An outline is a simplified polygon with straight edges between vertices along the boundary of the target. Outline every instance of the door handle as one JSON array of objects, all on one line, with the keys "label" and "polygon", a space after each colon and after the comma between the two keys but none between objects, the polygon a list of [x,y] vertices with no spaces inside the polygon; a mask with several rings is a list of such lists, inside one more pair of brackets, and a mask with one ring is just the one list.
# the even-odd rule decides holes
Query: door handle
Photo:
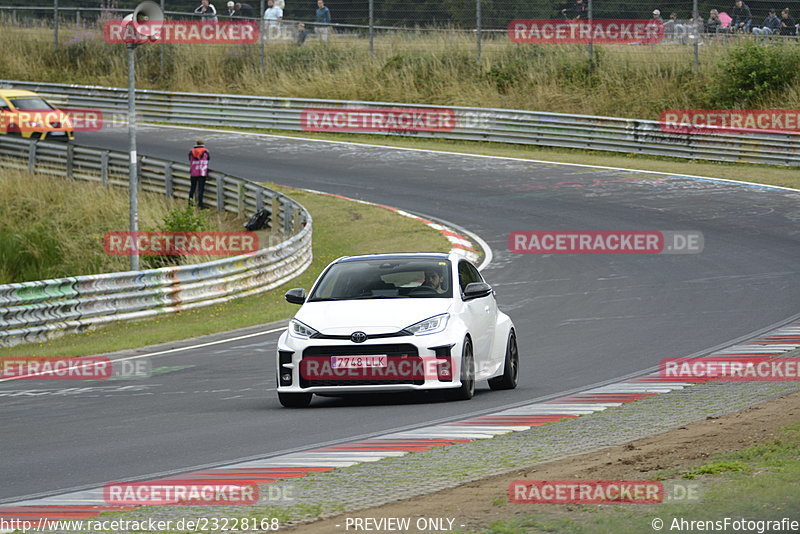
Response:
[{"label": "door handle", "polygon": [[490,307],[487,305],[486,307],[485,305],[484,311],[487,313],[491,312],[490,311]]}]

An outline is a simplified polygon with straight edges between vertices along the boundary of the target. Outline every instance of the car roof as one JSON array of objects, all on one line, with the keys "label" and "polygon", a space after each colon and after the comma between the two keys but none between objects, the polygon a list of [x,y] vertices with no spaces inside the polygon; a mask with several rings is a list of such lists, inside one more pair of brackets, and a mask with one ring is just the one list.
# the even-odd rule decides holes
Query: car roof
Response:
[{"label": "car roof", "polygon": [[29,96],[40,96],[36,93],[31,91],[14,89],[0,89],[0,96],[8,97]]},{"label": "car roof", "polygon": [[340,258],[334,263],[339,263],[359,261],[370,260],[379,260],[383,259],[390,260],[408,259],[410,260],[435,259],[444,260],[449,259],[449,255],[445,253],[390,253],[386,254],[375,254],[345,257]]}]

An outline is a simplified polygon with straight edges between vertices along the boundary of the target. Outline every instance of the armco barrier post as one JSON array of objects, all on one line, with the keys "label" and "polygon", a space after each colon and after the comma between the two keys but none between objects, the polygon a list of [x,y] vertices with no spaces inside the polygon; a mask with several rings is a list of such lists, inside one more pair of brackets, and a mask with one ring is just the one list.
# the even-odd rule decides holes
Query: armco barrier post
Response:
[{"label": "armco barrier post", "polygon": [[71,142],[67,145],[66,164],[66,176],[69,181],[73,181],[74,157],[74,146]]},{"label": "armco barrier post", "polygon": [[59,5],[58,0],[54,0],[54,49],[58,50],[59,34]]},{"label": "armco barrier post", "polygon": [[256,211],[258,211],[263,208],[264,204],[263,197],[263,190],[259,189],[256,192],[255,200],[256,202]]},{"label": "armco barrier post", "polygon": [[242,217],[244,212],[245,196],[245,191],[243,182],[238,182],[237,187],[237,213],[239,217]]},{"label": "armco barrier post", "polygon": [[216,200],[217,210],[220,212],[224,210],[224,206],[225,184],[226,176],[222,175],[216,177]]},{"label": "armco barrier post", "polygon": [[28,172],[32,174],[35,172],[36,164],[36,157],[37,143],[34,139],[30,139],[29,143],[28,156]]},{"label": "armco barrier post", "polygon": [[100,161],[101,181],[104,187],[109,187],[109,151],[103,151],[100,157]]},{"label": "armco barrier post", "polygon": [[166,162],[164,166],[164,170],[165,190],[166,197],[171,198],[173,197],[173,186],[174,188],[173,179],[173,167],[172,162]]},{"label": "armco barrier post", "polygon": [[280,212],[280,208],[279,201],[277,195],[272,197],[272,201],[270,217],[270,227],[272,231],[276,231],[280,226],[280,222],[279,218]]}]

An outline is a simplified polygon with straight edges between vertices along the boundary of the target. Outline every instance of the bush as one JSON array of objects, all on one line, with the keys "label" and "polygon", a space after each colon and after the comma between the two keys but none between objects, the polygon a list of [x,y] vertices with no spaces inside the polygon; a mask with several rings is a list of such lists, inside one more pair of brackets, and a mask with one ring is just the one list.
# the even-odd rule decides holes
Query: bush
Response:
[{"label": "bush", "polygon": [[[210,223],[208,218],[204,212],[195,209],[191,206],[187,206],[183,208],[177,208],[170,211],[165,215],[159,230],[163,232],[196,232],[205,231],[210,229]],[[182,264],[183,256],[177,255],[154,255],[152,256],[143,256],[144,269],[151,269]]]},{"label": "bush", "polygon": [[783,90],[797,78],[797,73],[800,68],[800,53],[795,45],[779,45],[767,46],[751,41],[732,47],[719,65],[717,74],[711,79],[706,95],[707,105],[711,107],[743,107],[756,106],[771,93]]}]

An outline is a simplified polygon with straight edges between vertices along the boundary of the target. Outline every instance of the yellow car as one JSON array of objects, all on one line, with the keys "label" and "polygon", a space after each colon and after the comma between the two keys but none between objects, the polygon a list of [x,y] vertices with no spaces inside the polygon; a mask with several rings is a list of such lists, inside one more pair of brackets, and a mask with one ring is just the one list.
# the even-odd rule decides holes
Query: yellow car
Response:
[{"label": "yellow car", "polygon": [[0,134],[17,134],[25,138],[37,137],[41,139],[63,140],[68,141],[74,139],[74,129],[70,117],[64,112],[53,106],[35,93],[30,91],[10,89],[0,89]]}]

